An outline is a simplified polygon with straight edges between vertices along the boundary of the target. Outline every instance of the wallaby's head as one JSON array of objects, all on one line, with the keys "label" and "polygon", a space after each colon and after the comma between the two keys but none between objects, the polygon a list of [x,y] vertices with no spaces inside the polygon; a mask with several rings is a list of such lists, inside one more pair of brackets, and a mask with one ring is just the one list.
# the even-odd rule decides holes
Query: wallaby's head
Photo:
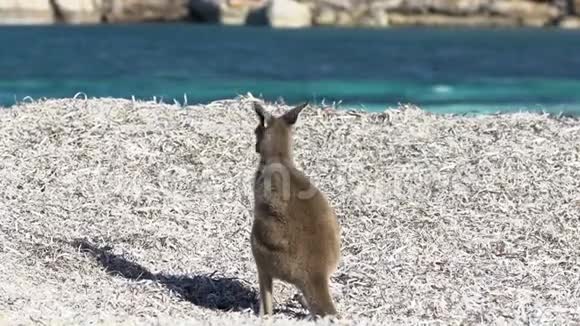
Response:
[{"label": "wallaby's head", "polygon": [[260,120],[255,132],[256,136],[256,152],[263,157],[273,157],[277,156],[284,157],[291,157],[292,133],[292,127],[296,122],[300,113],[308,104],[307,102],[295,107],[288,111],[280,117],[274,117],[268,112],[258,103],[254,101],[254,108]]}]

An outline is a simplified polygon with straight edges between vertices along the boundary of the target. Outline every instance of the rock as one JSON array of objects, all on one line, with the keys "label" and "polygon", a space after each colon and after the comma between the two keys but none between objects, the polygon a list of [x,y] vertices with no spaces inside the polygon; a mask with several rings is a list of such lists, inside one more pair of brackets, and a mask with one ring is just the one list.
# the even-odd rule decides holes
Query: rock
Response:
[{"label": "rock", "polygon": [[239,7],[232,7],[225,5],[220,11],[219,19],[219,23],[223,25],[244,25],[246,22],[250,11],[249,7],[245,6]]},{"label": "rock", "polygon": [[266,6],[266,0],[190,0],[190,7],[193,17],[201,21],[218,23],[226,25],[241,25],[246,23],[253,25],[262,25],[266,23],[265,13],[262,12]]},{"label": "rock", "polygon": [[394,26],[466,26],[473,27],[482,26],[493,27],[516,26],[519,24],[519,20],[515,18],[483,15],[463,16],[454,16],[438,14],[410,14],[390,13],[388,16],[388,24]]},{"label": "rock", "polygon": [[57,19],[63,22],[76,24],[79,23],[97,23],[101,21],[103,13],[103,0],[53,0],[54,8]]},{"label": "rock", "polygon": [[53,10],[49,0],[0,0],[0,24],[49,24],[55,21]]},{"label": "rock", "polygon": [[580,29],[580,17],[574,16],[568,16],[563,19],[559,22],[559,26],[562,28],[567,29]]},{"label": "rock", "polygon": [[580,0],[547,0],[553,2],[553,4],[559,8],[563,14],[563,16],[568,15],[575,15],[575,12],[578,4],[580,4]]},{"label": "rock", "polygon": [[[368,10],[376,14],[381,9],[389,14],[393,13],[404,14],[393,16],[394,21],[402,21],[409,20],[411,24],[418,23],[423,25],[432,20],[436,24],[456,24],[473,26],[481,22],[481,26],[512,25],[543,26],[551,24],[561,15],[563,11],[558,4],[558,0],[368,0],[357,2],[359,6],[355,6],[355,16],[362,16],[363,26],[370,22],[367,14],[359,14]],[[454,19],[453,16],[462,17],[473,17],[473,19],[461,18]],[[511,17],[510,19],[496,18],[491,16]],[[567,1],[580,1],[580,0],[563,0]],[[419,16],[425,14],[425,19]],[[491,21],[486,23],[487,18]]]},{"label": "rock", "polygon": [[384,10],[374,10],[370,9],[357,17],[357,25],[365,27],[384,27],[389,25],[388,19],[386,14]]},{"label": "rock", "polygon": [[189,15],[188,0],[102,0],[104,9],[103,17],[106,22],[133,22],[156,21],[172,21],[181,20],[185,18]]},{"label": "rock", "polygon": [[293,0],[270,0],[266,10],[266,14],[268,19],[269,25],[275,28],[297,28],[312,26],[312,16],[310,7],[308,5],[297,2]]},{"label": "rock", "polygon": [[543,27],[553,25],[555,22],[555,20],[550,18],[540,17],[523,17],[519,19],[520,23],[521,26],[534,27]]},{"label": "rock", "polygon": [[323,25],[321,26],[330,25],[336,25],[337,23],[337,10],[328,6],[322,6],[321,8],[317,8],[315,12],[313,17],[313,21],[315,25]]},{"label": "rock", "polygon": [[219,22],[220,18],[220,11],[225,0],[191,0],[189,6],[192,15],[194,19],[205,22],[211,22],[215,23]]},{"label": "rock", "polygon": [[334,4],[328,4],[325,2],[324,4],[318,6],[314,5],[312,6],[313,16],[313,24],[320,26],[354,26],[354,21],[352,11],[343,7],[342,5],[348,5],[345,3],[339,6],[335,6]]},{"label": "rock", "polygon": [[489,1],[487,0],[432,0],[431,10],[435,12],[446,13],[452,15],[474,15],[480,13],[484,7]]},{"label": "rock", "polygon": [[559,9],[552,3],[539,2],[520,0],[494,0],[489,3],[487,9],[491,14],[510,17],[515,17],[522,20],[523,25],[541,26],[546,25],[557,18],[561,13]]},{"label": "rock", "polygon": [[267,22],[265,10],[267,4],[266,0],[229,0],[225,2],[222,2],[220,18],[220,23],[227,25],[241,25],[246,24],[261,25],[265,25]]},{"label": "rock", "polygon": [[372,8],[376,9],[380,9],[389,11],[394,10],[400,10],[400,9],[405,7],[408,0],[374,0],[368,5]]},{"label": "rock", "polygon": [[371,27],[381,27],[388,26],[388,21],[386,11],[382,6],[378,6],[370,2],[365,2],[361,1],[352,5],[351,9],[347,10],[350,15],[351,24],[356,26]]},{"label": "rock", "polygon": [[[353,0],[317,0],[319,1],[316,1],[317,4],[323,6],[328,6],[337,9],[341,9],[348,10],[352,8],[353,6]],[[301,1],[304,2],[306,1]]]},{"label": "rock", "polygon": [[337,12],[337,18],[336,25],[339,26],[351,26],[354,24],[352,15],[347,11],[343,10]]},{"label": "rock", "polygon": [[580,0],[0,0],[0,24],[48,24],[56,22],[77,23],[165,21],[174,21],[191,19],[228,25],[239,25],[246,24],[290,28],[311,26],[312,24],[326,26],[358,26],[419,25],[510,26],[518,25],[537,26],[558,25],[569,29],[577,23],[575,17],[580,18]]},{"label": "rock", "polygon": [[[490,1],[485,0],[404,0],[396,7],[385,8],[398,12],[407,13],[438,13],[452,15],[467,15],[481,13],[482,7]],[[391,4],[394,2],[391,0]]]}]

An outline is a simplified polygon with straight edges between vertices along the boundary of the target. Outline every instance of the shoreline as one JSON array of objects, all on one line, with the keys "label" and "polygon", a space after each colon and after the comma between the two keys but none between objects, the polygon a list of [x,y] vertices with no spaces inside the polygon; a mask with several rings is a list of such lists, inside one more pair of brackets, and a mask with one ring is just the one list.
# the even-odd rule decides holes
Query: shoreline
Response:
[{"label": "shoreline", "polygon": [[[377,104],[344,104],[340,101],[329,104],[323,102],[317,102],[309,101],[309,105],[323,111],[329,111],[340,113],[356,112],[358,114],[384,114],[390,112],[396,112],[402,108],[415,108],[429,114],[445,117],[490,117],[494,116],[526,114],[543,116],[553,118],[563,118],[580,119],[580,112],[572,111],[572,112],[561,109],[557,111],[551,108],[533,108],[522,105],[518,105],[508,109],[508,108],[493,110],[485,106],[464,104],[458,105],[441,105],[437,106],[433,109],[426,109],[420,105],[413,103],[400,103],[396,106]],[[20,107],[30,105],[36,103],[56,101],[127,101],[133,103],[149,103],[155,105],[187,109],[198,107],[211,106],[221,102],[236,101],[247,98],[254,98],[251,94],[231,98],[212,100],[207,102],[193,103],[188,103],[186,98],[180,100],[176,99],[171,100],[154,97],[150,99],[140,98],[89,97],[83,92],[79,92],[74,97],[52,98],[38,98],[26,97],[8,106],[2,106],[0,103],[0,112],[3,110],[14,110]],[[261,97],[259,100],[264,101]]]},{"label": "shoreline", "polygon": [[244,25],[267,26],[275,28],[301,28],[314,26],[365,27],[383,28],[405,26],[493,27],[554,27],[570,29],[580,29],[580,0],[572,0],[564,2],[556,0],[543,1],[529,0],[498,0],[490,1],[468,0],[459,2],[453,1],[425,1],[419,0],[397,1],[372,0],[363,2],[356,0],[183,0],[173,1],[149,0],[144,3],[136,1],[102,0],[87,2],[73,2],[65,0],[43,0],[32,2],[25,0],[18,0],[8,3],[0,3],[0,25],[59,24],[107,24],[112,23],[173,22],[203,23],[238,26]]}]

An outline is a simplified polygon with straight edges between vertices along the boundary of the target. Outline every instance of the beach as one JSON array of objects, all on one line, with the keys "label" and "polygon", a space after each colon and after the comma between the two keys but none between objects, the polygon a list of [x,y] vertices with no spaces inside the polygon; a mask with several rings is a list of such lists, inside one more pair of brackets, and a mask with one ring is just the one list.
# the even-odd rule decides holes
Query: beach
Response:
[{"label": "beach", "polygon": [[[249,240],[253,216],[252,180],[258,162],[253,133],[258,121],[251,105],[253,99],[247,96],[187,106],[112,98],[29,100],[0,111],[0,324],[59,324],[252,325],[261,323],[255,313],[258,296],[258,282]],[[380,112],[366,112],[309,106],[301,115],[295,127],[295,162],[328,198],[335,209],[342,229],[342,260],[331,280],[333,296],[344,323],[355,325],[410,324],[580,324],[580,119],[537,113],[517,113],[469,116],[432,114],[409,104]],[[297,290],[281,282],[274,282],[275,316],[272,325],[306,325],[305,311],[294,298]],[[267,103],[267,108],[281,113],[287,105]]]}]

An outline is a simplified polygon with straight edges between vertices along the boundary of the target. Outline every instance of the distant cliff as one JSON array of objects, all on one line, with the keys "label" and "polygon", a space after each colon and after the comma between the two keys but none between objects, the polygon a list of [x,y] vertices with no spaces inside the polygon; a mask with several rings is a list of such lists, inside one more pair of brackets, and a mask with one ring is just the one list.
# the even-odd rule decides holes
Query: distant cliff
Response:
[{"label": "distant cliff", "polygon": [[342,26],[365,26],[376,27],[422,25],[433,26],[554,26],[569,28],[580,28],[580,0],[0,0],[0,24],[48,24],[57,23],[80,24],[162,21],[184,21],[216,23],[230,25],[269,25],[273,27]]}]

